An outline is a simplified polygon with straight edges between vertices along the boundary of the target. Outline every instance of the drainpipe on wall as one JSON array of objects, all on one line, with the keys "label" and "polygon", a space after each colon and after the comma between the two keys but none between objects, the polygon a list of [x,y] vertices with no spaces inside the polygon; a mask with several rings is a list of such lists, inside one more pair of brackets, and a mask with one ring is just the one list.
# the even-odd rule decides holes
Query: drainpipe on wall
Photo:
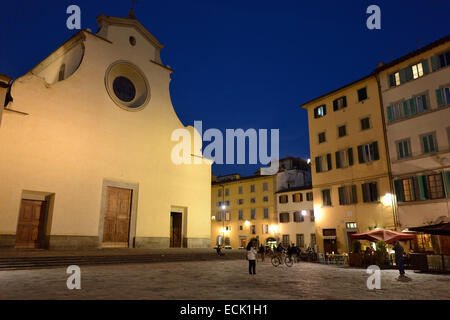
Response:
[{"label": "drainpipe on wall", "polygon": [[375,70],[374,74],[377,82],[379,98],[382,119],[383,131],[387,161],[388,171],[388,178],[389,182],[390,192],[392,196],[392,210],[394,222],[394,227],[396,231],[400,225],[399,221],[398,212],[397,202],[393,180],[390,158],[389,148],[387,136],[386,123],[385,119],[383,101],[382,97],[380,81],[378,73],[377,74]]}]

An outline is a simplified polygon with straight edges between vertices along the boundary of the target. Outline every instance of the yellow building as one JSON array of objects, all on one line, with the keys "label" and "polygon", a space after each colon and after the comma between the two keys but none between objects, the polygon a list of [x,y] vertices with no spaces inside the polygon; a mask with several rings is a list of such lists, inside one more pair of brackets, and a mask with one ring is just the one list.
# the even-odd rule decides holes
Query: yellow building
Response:
[{"label": "yellow building", "polygon": [[[193,127],[184,127],[176,115],[171,102],[169,88],[172,70],[161,63],[160,52],[163,46],[131,13],[126,18],[120,18],[101,15],[97,19],[99,27],[97,34],[82,29],[26,74],[11,82],[8,77],[0,76],[1,119],[0,130],[0,246],[38,248],[159,247],[210,247],[211,161],[204,161],[200,164],[176,164],[172,158],[172,151],[177,142],[170,139],[176,129],[185,129],[194,134]],[[192,158],[201,158],[200,150],[192,150]]]},{"label": "yellow building", "polygon": [[241,247],[246,247],[250,239],[256,239],[261,243],[270,245],[279,241],[278,226],[278,220],[275,208],[276,175],[260,175],[245,177],[241,177],[237,174],[227,176],[219,177],[212,183],[211,204],[211,242],[212,246],[219,244],[223,246],[230,246],[234,249]]},{"label": "yellow building", "polygon": [[378,227],[391,229],[395,228],[395,218],[392,203],[392,190],[389,180],[389,170],[378,86],[375,76],[370,75],[303,104],[302,108],[308,111],[308,116],[312,170],[313,195],[317,245],[319,252],[347,252],[352,249],[349,234],[356,232],[365,232]]}]

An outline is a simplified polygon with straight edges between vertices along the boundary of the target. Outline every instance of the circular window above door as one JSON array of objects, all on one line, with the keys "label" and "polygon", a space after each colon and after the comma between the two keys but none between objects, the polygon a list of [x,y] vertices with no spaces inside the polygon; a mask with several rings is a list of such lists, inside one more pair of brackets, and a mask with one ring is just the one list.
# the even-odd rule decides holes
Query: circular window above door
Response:
[{"label": "circular window above door", "polygon": [[120,107],[130,111],[137,111],[145,107],[150,97],[150,91],[147,79],[139,69],[131,63],[123,61],[119,61],[112,64],[107,70],[105,78],[105,85],[108,93],[112,100]]}]

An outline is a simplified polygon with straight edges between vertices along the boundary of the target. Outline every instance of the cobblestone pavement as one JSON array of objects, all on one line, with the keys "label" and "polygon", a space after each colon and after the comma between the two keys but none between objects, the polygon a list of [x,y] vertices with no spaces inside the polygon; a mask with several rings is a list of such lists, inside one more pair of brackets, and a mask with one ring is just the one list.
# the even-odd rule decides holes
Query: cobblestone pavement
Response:
[{"label": "cobblestone pavement", "polygon": [[402,282],[397,280],[398,270],[381,270],[381,290],[367,290],[366,283],[368,276],[365,270],[309,263],[297,263],[291,268],[284,266],[274,268],[267,259],[264,263],[257,262],[257,274],[253,276],[248,274],[248,264],[246,260],[221,261],[183,262],[97,266],[81,266],[81,290],[68,290],[66,286],[67,275],[65,268],[34,270],[0,271],[0,299],[191,299],[198,300],[221,299],[231,300],[236,299],[450,299],[450,275],[423,274],[406,271],[412,281]]}]

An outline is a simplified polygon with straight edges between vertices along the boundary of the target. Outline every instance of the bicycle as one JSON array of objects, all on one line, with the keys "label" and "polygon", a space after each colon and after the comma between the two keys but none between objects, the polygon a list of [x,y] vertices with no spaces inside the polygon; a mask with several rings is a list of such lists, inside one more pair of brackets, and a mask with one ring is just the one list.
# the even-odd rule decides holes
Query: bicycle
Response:
[{"label": "bicycle", "polygon": [[284,251],[283,251],[281,255],[274,254],[271,259],[271,262],[274,267],[278,267],[280,265],[284,263],[287,267],[292,267],[294,262],[294,259]]}]

